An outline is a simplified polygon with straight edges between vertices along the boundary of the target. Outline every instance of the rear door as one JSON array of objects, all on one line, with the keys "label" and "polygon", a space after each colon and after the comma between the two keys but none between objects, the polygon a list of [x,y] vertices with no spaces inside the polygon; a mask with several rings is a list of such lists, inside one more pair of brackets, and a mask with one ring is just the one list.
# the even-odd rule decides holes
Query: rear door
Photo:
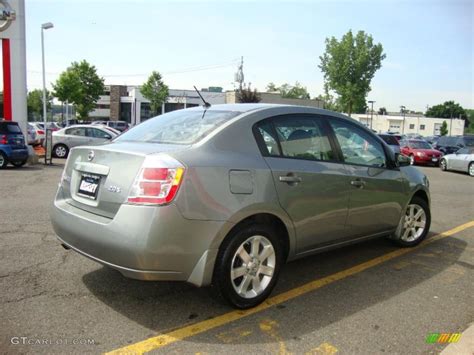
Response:
[{"label": "rear door", "polygon": [[296,229],[298,253],[308,251],[345,237],[345,227],[348,210],[349,190],[349,181],[342,164],[338,162],[328,135],[328,128],[323,119],[312,115],[285,115],[265,120],[257,124],[256,135],[260,142],[265,159],[272,171],[273,178],[280,204],[292,219]]},{"label": "rear door", "polygon": [[407,187],[399,169],[391,169],[385,151],[381,142],[369,132],[350,121],[335,118],[328,120],[338,143],[344,160],[344,165],[350,181],[349,185],[351,189],[347,225],[351,237],[361,237],[389,231],[397,227],[406,200],[405,193]]},{"label": "rear door", "polygon": [[86,128],[84,127],[71,127],[65,131],[65,139],[66,143],[70,149],[71,148],[77,146],[86,145],[89,143],[89,139],[86,135]]}]

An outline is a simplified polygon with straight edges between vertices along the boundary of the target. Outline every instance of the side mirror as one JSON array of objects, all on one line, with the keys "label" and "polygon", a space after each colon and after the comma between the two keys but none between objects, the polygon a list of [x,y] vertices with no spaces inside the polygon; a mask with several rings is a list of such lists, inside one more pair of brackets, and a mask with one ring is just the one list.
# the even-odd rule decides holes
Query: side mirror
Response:
[{"label": "side mirror", "polygon": [[399,167],[407,166],[411,165],[410,158],[402,154],[396,153],[395,155],[396,161],[396,165]]}]

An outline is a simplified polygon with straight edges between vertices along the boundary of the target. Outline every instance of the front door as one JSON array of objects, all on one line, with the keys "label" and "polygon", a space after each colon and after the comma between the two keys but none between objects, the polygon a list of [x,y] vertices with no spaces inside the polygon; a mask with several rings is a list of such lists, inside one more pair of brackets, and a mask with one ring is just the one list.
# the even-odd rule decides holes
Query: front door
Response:
[{"label": "front door", "polygon": [[348,211],[348,204],[350,188],[349,179],[345,172],[344,166],[337,161],[334,149],[330,142],[323,120],[311,115],[286,115],[265,120],[258,125],[257,132],[264,150],[265,160],[271,169],[280,205],[288,214],[294,222],[297,238],[297,253],[305,252],[346,237],[345,225]]},{"label": "front door", "polygon": [[388,167],[388,161],[382,143],[362,128],[345,120],[331,119],[329,121],[342,153],[347,174],[350,178],[350,185],[351,189],[347,227],[351,237],[361,237],[389,231],[397,228],[406,199],[405,192],[407,188],[406,182],[398,169],[392,169]]}]

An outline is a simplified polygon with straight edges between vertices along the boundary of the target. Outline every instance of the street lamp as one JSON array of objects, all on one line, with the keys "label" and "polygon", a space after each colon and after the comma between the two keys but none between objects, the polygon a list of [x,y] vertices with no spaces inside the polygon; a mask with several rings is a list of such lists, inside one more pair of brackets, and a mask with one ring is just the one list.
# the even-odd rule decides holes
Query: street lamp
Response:
[{"label": "street lamp", "polygon": [[[42,66],[43,94],[43,117],[44,125],[45,141],[47,145],[47,113],[46,90],[45,67],[44,41],[44,30],[47,30],[52,28],[55,26],[50,22],[46,22],[48,23],[43,23],[41,26],[41,36],[42,58]],[[45,154],[45,163],[46,165],[47,158],[46,151]]]},{"label": "street lamp", "polygon": [[402,105],[401,107],[400,105],[401,112],[403,115],[403,123],[402,134],[404,134],[405,124],[405,111],[406,107]]},{"label": "street lamp", "polygon": [[373,104],[377,101],[370,100],[367,102],[371,104],[371,114],[370,129],[372,129],[373,115]]}]

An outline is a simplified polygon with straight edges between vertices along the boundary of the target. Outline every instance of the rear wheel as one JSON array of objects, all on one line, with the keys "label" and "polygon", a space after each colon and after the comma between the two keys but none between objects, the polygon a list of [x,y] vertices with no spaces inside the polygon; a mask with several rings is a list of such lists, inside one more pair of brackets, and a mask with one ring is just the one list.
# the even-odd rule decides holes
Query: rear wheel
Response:
[{"label": "rear wheel", "polygon": [[426,236],[429,231],[431,220],[430,210],[427,202],[419,197],[415,196],[407,206],[405,214],[402,219],[393,239],[398,245],[406,247],[411,247],[420,243]]},{"label": "rear wheel", "polygon": [[26,164],[27,160],[25,159],[26,160],[18,161],[11,162],[13,166],[17,167],[21,167]]},{"label": "rear wheel", "polygon": [[59,144],[55,145],[53,150],[55,157],[60,158],[67,158],[69,149],[68,148],[66,145],[62,144]]},{"label": "rear wheel", "polygon": [[471,162],[468,167],[468,172],[471,177],[474,177],[474,162]]},{"label": "rear wheel", "polygon": [[8,163],[8,161],[5,155],[3,154],[5,153],[0,152],[0,169],[2,169],[6,167]]},{"label": "rear wheel", "polygon": [[283,259],[283,253],[278,234],[271,228],[262,224],[251,224],[242,227],[230,234],[224,241],[219,251],[215,266],[212,286],[215,293],[236,308],[244,309],[254,307],[266,299],[275,286]]},{"label": "rear wheel", "polygon": [[440,164],[440,169],[443,171],[447,171],[447,163],[445,159],[441,159]]}]

